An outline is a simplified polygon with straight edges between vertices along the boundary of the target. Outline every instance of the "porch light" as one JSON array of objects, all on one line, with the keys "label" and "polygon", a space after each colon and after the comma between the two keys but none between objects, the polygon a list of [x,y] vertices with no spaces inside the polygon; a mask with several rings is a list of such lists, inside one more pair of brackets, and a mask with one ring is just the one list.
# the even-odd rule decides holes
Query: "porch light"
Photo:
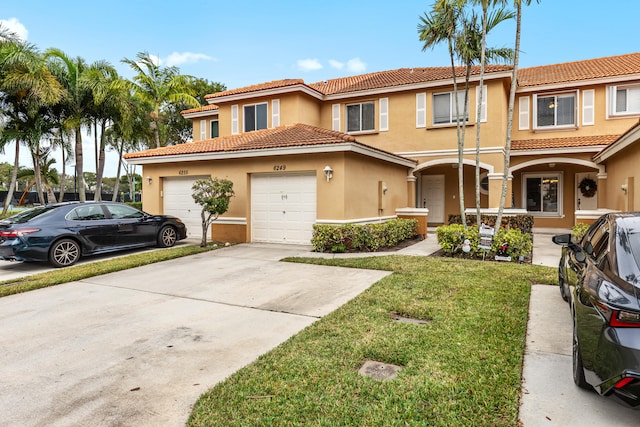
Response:
[{"label": "porch light", "polygon": [[152,181],[152,177],[148,176],[147,175],[146,180],[148,185],[151,185]]},{"label": "porch light", "polygon": [[332,178],[333,176],[333,171],[331,167],[327,165],[324,169],[323,171],[326,177],[328,183]]}]

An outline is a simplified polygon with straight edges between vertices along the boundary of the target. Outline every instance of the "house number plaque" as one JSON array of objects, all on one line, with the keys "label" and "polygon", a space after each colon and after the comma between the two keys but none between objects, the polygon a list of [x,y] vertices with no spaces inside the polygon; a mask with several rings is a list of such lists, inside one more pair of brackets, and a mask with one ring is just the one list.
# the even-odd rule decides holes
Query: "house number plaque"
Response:
[{"label": "house number plaque", "polygon": [[273,168],[274,171],[285,171],[286,169],[286,165],[274,165]]},{"label": "house number plaque", "polygon": [[189,171],[184,169],[180,170],[179,171],[179,175],[188,175],[189,173]]}]

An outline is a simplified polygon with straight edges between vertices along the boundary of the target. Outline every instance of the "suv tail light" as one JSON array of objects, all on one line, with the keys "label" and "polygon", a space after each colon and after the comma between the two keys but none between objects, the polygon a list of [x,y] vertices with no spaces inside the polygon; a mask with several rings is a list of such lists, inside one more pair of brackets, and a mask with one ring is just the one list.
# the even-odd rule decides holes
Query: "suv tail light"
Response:
[{"label": "suv tail light", "polygon": [[8,239],[12,239],[21,237],[25,235],[31,234],[35,232],[40,231],[40,229],[36,228],[23,228],[25,229],[20,229],[0,231],[0,238]]},{"label": "suv tail light", "polygon": [[612,312],[609,323],[610,327],[640,327],[640,313],[618,310],[612,310]]}]

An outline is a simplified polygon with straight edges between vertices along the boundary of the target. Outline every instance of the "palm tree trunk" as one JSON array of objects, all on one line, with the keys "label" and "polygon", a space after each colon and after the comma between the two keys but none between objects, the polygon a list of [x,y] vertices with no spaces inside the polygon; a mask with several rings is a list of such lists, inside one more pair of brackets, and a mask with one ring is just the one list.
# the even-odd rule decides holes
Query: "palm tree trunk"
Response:
[{"label": "palm tree trunk", "polygon": [[483,2],[482,7],[482,30],[481,53],[480,65],[479,98],[477,102],[476,129],[476,148],[475,169],[476,223],[477,227],[481,225],[480,186],[480,149],[481,131],[480,127],[481,123],[481,111],[483,99],[483,93],[485,66],[486,59],[485,55],[487,28],[487,10],[488,6],[486,2]]},{"label": "palm tree trunk", "polygon": [[118,195],[121,172],[122,162],[122,157],[124,149],[124,141],[121,141],[119,145],[118,146],[118,164],[117,169],[116,180],[114,185],[114,189],[112,197],[112,201],[116,203]]},{"label": "palm tree trunk", "polygon": [[75,128],[75,149],[76,167],[75,165],[76,172],[76,176],[79,182],[78,184],[79,199],[82,203],[86,201],[85,183],[83,175],[83,153],[82,140],[81,129],[79,125]]},{"label": "palm tree trunk", "polygon": [[460,115],[459,110],[457,91],[457,81],[454,57],[453,45],[450,38],[448,41],[453,81],[453,94],[456,111],[456,128],[458,143],[458,179],[459,201],[460,214],[463,227],[466,229],[466,221],[464,197],[464,185],[463,162],[463,152],[464,142],[462,138],[461,131],[462,126],[459,119]]},{"label": "palm tree trunk", "polygon": [[516,37],[515,44],[514,61],[509,99],[507,124],[503,172],[504,174],[499,207],[496,222],[496,231],[500,228],[505,204],[510,165],[511,134],[512,130],[513,113],[515,101],[515,94],[517,86],[517,76],[520,46],[521,21],[522,11],[522,1],[516,1],[517,12]]},{"label": "palm tree trunk", "polygon": [[6,214],[13,198],[13,194],[15,190],[17,181],[17,177],[19,168],[19,156],[20,140],[16,139],[15,143],[16,145],[15,151],[14,166],[12,173],[11,179],[8,190],[7,197],[6,197],[2,212],[3,215]]},{"label": "palm tree trunk", "polygon": [[106,155],[105,157],[106,138],[105,134],[106,128],[106,120],[102,120],[100,126],[101,133],[99,146],[96,155],[98,159],[97,163],[96,172],[96,188],[94,198],[94,200],[101,200],[103,174],[104,174],[105,161]]}]

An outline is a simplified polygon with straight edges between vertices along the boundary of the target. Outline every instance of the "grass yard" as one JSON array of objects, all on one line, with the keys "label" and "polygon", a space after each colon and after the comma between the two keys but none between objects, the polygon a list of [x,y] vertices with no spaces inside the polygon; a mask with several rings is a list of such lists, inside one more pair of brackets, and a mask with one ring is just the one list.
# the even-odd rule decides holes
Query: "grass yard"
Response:
[{"label": "grass yard", "polygon": [[[291,261],[349,267],[389,270],[395,272],[350,302],[317,322],[205,393],[196,404],[188,422],[191,426],[516,426],[518,411],[530,289],[531,283],[557,283],[556,269],[538,266],[429,257],[386,256],[355,259],[296,259]],[[357,371],[367,359],[403,366],[397,379],[384,381],[362,376]],[[427,324],[415,325],[393,321],[392,314],[426,320]]]}]

